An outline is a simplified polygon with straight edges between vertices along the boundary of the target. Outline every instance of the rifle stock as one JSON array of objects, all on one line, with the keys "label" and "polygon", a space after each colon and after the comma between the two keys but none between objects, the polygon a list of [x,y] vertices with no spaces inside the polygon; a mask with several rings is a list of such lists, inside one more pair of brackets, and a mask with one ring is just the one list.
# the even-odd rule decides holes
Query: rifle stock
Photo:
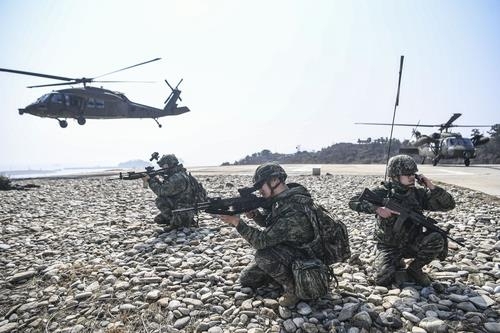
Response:
[{"label": "rifle stock", "polygon": [[429,230],[440,233],[440,234],[461,246],[466,247],[463,243],[449,236],[448,231],[444,230],[437,226],[437,221],[429,217],[427,217],[422,214],[406,208],[402,206],[392,199],[390,198],[382,198],[378,196],[373,192],[366,187],[358,199],[360,202],[365,201],[381,207],[385,207],[392,210],[400,213],[394,227],[396,233],[401,230],[403,223],[409,219],[413,222],[422,226]]}]

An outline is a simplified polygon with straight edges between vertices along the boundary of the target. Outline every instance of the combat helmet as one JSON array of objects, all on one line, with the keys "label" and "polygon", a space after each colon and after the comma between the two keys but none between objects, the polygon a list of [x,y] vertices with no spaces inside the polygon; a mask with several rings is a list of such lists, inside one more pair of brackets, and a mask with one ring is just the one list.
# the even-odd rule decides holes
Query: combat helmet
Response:
[{"label": "combat helmet", "polygon": [[170,168],[176,166],[180,163],[174,154],[166,154],[168,155],[164,155],[158,160],[157,164],[161,167],[163,166],[161,165],[167,165],[169,169]]},{"label": "combat helmet", "polygon": [[269,162],[261,165],[257,168],[254,174],[253,178],[254,188],[259,188],[268,180],[274,177],[278,178],[283,182],[287,179],[287,175],[285,171],[278,163],[274,162]]},{"label": "combat helmet", "polygon": [[410,175],[414,174],[418,171],[417,164],[411,156],[405,155],[396,155],[389,159],[388,166],[388,176],[392,178],[393,177],[397,177],[401,175]]}]

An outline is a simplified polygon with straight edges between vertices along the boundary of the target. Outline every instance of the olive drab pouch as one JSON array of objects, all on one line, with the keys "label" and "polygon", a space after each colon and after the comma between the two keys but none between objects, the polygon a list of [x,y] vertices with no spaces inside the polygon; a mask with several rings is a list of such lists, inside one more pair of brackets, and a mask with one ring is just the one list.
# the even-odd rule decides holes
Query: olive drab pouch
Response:
[{"label": "olive drab pouch", "polygon": [[438,259],[443,260],[445,260],[448,254],[448,239],[447,237],[443,237],[444,241],[443,249],[439,255],[438,254]]},{"label": "olive drab pouch", "polygon": [[319,259],[301,259],[293,262],[292,269],[295,286],[295,295],[299,298],[305,300],[310,300],[325,296],[327,294],[330,280],[328,267]]}]

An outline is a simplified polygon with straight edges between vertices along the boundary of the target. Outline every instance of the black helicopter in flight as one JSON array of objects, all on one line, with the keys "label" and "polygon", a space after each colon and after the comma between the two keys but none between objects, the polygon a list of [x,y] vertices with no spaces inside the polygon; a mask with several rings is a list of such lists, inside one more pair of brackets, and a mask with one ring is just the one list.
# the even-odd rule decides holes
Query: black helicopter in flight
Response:
[{"label": "black helicopter in flight", "polygon": [[[392,124],[395,126],[411,126],[415,128],[412,131],[412,136],[415,136],[415,141],[411,142],[409,147],[403,147],[398,151],[403,154],[417,154],[422,157],[422,165],[427,158],[432,159],[433,166],[436,166],[441,159],[463,159],[465,167],[470,165],[470,159],[475,158],[477,152],[476,147],[483,145],[489,142],[489,138],[475,131],[470,138],[463,137],[459,132],[448,132],[449,128],[458,127],[470,127],[474,128],[481,127],[492,127],[489,125],[454,125],[453,122],[463,114],[455,112],[446,123],[433,125],[419,124]],[[418,127],[438,127],[438,132],[435,132],[430,135],[424,135],[415,129]],[[389,123],[357,123],[355,124],[374,125],[393,125]]]},{"label": "black helicopter in flight", "polygon": [[67,118],[75,118],[80,125],[84,125],[87,119],[109,119],[132,118],[153,118],[161,128],[158,118],[166,116],[174,116],[191,111],[186,106],[178,107],[177,100],[183,101],[180,97],[181,92],[178,88],[183,79],[173,88],[166,79],[165,81],[172,91],[164,103],[163,109],[152,107],[130,101],[123,93],[86,85],[93,82],[105,83],[118,82],[128,82],[126,81],[104,81],[95,79],[121,71],[156,61],[162,58],[157,58],[91,78],[72,78],[10,69],[0,68],[0,71],[5,72],[48,78],[67,82],[32,86],[27,87],[29,88],[82,84],[83,87],[65,89],[53,91],[42,96],[33,103],[19,110],[20,115],[27,113],[35,116],[53,118],[58,120],[60,126],[65,129],[68,125]]}]

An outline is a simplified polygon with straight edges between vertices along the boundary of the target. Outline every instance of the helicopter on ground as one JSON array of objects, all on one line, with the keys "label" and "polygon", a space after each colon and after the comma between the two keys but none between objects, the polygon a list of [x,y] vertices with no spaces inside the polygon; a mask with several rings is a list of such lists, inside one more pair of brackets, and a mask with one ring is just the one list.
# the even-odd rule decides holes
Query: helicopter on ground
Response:
[{"label": "helicopter on ground", "polygon": [[87,86],[88,83],[97,82],[131,82],[129,81],[96,81],[96,79],[111,74],[162,59],[158,58],[144,62],[91,78],[71,78],[39,73],[0,68],[0,71],[66,81],[62,83],[29,86],[28,88],[83,84],[83,87],[65,89],[53,91],[42,96],[33,103],[19,110],[20,115],[27,113],[35,116],[53,118],[58,120],[60,127],[64,128],[68,126],[67,118],[75,118],[80,125],[84,125],[87,119],[109,119],[132,118],[152,118],[161,129],[162,125],[157,121],[159,117],[179,115],[190,111],[187,106],[177,107],[177,100],[183,101],[180,97],[181,92],[178,88],[183,79],[173,88],[166,79],[165,81],[172,91],[169,97],[165,100],[163,109],[153,107],[137,103],[131,101],[122,93],[102,88]]},{"label": "helicopter on ground", "polygon": [[[357,123],[355,124],[373,125],[413,126],[412,136],[415,136],[415,141],[411,142],[409,147],[403,147],[398,151],[403,154],[417,154],[422,157],[422,165],[427,158],[432,159],[433,166],[436,166],[441,159],[463,159],[465,167],[470,165],[470,159],[476,158],[476,147],[483,145],[489,142],[489,138],[481,134],[477,130],[473,130],[471,138],[462,137],[461,133],[455,132],[448,132],[449,128],[456,127],[491,127],[488,125],[453,125],[453,122],[463,114],[455,112],[446,123],[433,125],[419,124],[406,124],[374,123]],[[424,127],[438,127],[439,132],[435,132],[430,135],[424,135],[417,131],[417,126]]]}]

